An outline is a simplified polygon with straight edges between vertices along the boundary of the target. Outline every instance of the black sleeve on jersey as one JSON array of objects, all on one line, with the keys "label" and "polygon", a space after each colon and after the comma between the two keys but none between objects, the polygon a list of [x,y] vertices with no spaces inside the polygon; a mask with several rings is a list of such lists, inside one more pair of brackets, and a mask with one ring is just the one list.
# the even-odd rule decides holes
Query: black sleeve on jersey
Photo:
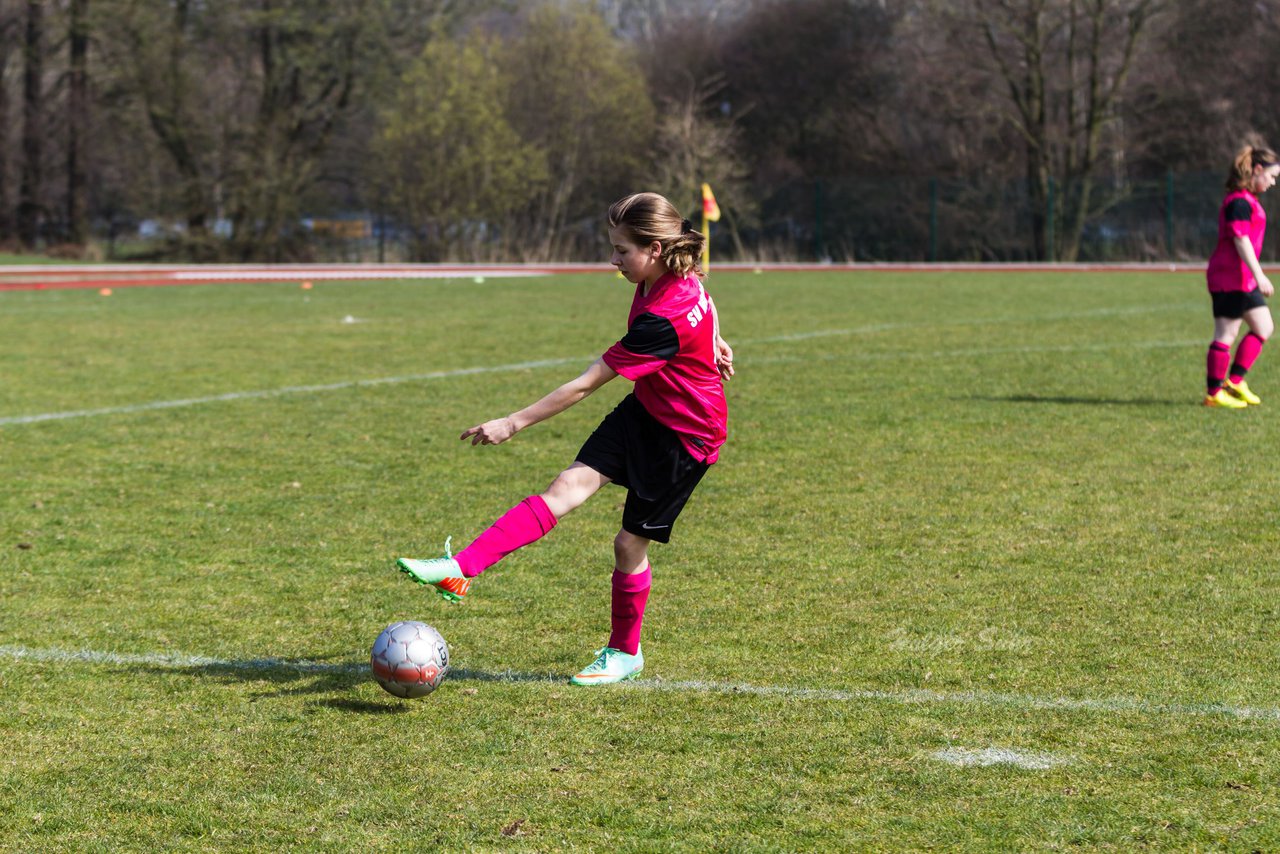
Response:
[{"label": "black sleeve on jersey", "polygon": [[638,355],[652,356],[665,360],[672,358],[679,351],[679,337],[671,321],[666,318],[650,313],[645,313],[636,317],[625,336],[620,341],[621,345],[629,351]]},{"label": "black sleeve on jersey", "polygon": [[1231,201],[1225,208],[1225,221],[1230,222],[1247,222],[1251,220],[1252,216],[1252,209],[1248,201],[1242,198],[1238,198]]}]

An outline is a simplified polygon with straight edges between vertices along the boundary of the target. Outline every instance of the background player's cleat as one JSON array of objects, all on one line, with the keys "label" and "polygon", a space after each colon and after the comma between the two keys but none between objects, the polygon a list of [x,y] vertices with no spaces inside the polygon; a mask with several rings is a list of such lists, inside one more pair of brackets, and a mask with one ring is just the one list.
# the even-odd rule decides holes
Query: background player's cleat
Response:
[{"label": "background player's cleat", "polygon": [[424,560],[408,558],[397,559],[397,567],[419,584],[434,586],[443,599],[455,603],[461,602],[469,590],[471,579],[464,576],[459,565],[450,552],[450,539],[446,540],[444,557]]},{"label": "background player's cleat", "polygon": [[1246,380],[1242,379],[1239,383],[1234,383],[1228,378],[1224,383],[1223,389],[1230,395],[1248,404],[1255,405],[1261,404],[1261,399],[1254,393],[1249,388]]},{"label": "background player's cleat", "polygon": [[1234,409],[1247,408],[1248,404],[1244,401],[1234,397],[1225,390],[1220,388],[1213,395],[1206,395],[1204,401],[1204,405],[1208,407],[1216,407]]},{"label": "background player's cleat", "polygon": [[643,670],[644,664],[642,650],[639,646],[634,656],[613,648],[607,647],[598,651],[596,660],[570,679],[571,683],[577,685],[607,684],[618,682],[635,677]]}]

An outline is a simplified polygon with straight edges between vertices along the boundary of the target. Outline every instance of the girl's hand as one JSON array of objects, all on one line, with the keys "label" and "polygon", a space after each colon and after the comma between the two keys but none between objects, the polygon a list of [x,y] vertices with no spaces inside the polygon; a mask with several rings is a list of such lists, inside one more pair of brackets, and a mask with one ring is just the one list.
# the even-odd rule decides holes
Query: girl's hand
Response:
[{"label": "girl's hand", "polygon": [[723,382],[728,382],[735,373],[733,362],[733,350],[724,340],[717,335],[714,346],[715,352],[715,363]]},{"label": "girl's hand", "polygon": [[1257,278],[1258,287],[1263,296],[1270,298],[1274,293],[1274,287],[1268,277],[1264,274]]},{"label": "girl's hand", "polygon": [[460,439],[465,440],[470,437],[472,446],[479,444],[492,445],[500,444],[511,438],[518,431],[510,417],[503,418],[494,419],[468,429],[461,434]]}]

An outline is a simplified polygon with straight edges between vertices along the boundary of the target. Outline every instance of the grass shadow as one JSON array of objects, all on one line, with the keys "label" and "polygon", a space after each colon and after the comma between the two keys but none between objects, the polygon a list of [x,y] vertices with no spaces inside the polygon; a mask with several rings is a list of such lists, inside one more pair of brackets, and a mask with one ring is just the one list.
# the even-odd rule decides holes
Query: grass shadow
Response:
[{"label": "grass shadow", "polygon": [[1041,403],[1071,405],[1116,406],[1155,406],[1178,407],[1194,405],[1195,400],[1183,399],[1176,400],[1152,398],[1138,398],[1124,399],[1100,397],[1096,398],[1079,396],[1046,396],[1027,394],[1020,395],[990,396],[973,396],[952,399],[1002,403]]},{"label": "grass shadow", "polygon": [[[256,693],[252,699],[317,694],[348,693],[372,679],[366,662],[341,662],[291,661],[278,659],[217,660],[199,664],[164,664],[152,663],[126,668],[131,671],[165,675],[176,674],[228,683],[269,683],[274,689]],[[474,682],[520,684],[553,684],[567,683],[567,675],[523,673],[512,671],[489,671],[466,668],[450,668],[446,682]],[[346,699],[322,700],[323,705],[354,712],[375,713],[400,708]]]},{"label": "grass shadow", "polygon": [[197,664],[174,664],[152,663],[128,668],[129,670],[169,675],[177,674],[224,683],[266,683],[276,689],[256,693],[253,699],[265,697],[328,693],[349,691],[369,677],[367,664],[350,662],[291,661],[279,659],[216,660]]},{"label": "grass shadow", "polygon": [[[539,684],[554,685],[568,682],[567,676],[521,673],[510,671],[493,672],[470,669],[449,670],[444,686],[454,682],[473,682],[519,684]],[[358,714],[402,714],[415,709],[414,700],[398,700],[388,695],[385,702],[380,703],[343,697],[320,700],[313,704],[340,711]]]},{"label": "grass shadow", "polygon": [[[377,702],[357,700],[346,698],[334,698],[319,701],[315,704],[343,712],[374,715],[403,714],[410,712],[413,708],[409,701],[399,702]],[[395,700],[388,694],[388,700]]]}]

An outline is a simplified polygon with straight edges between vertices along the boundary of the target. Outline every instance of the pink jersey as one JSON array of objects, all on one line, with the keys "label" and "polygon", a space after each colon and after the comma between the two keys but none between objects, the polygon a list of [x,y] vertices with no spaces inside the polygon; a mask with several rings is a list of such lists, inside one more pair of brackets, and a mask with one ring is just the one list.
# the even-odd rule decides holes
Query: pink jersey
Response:
[{"label": "pink jersey", "polygon": [[727,408],[721,379],[715,361],[716,321],[713,304],[698,277],[692,274],[683,279],[669,273],[658,279],[646,297],[642,283],[638,284],[628,318],[628,333],[601,357],[610,368],[635,383],[635,397],[655,420],[673,430],[694,459],[714,464],[727,434]]},{"label": "pink jersey", "polygon": [[1255,195],[1247,190],[1230,192],[1224,199],[1219,213],[1218,242],[1209,261],[1206,273],[1209,292],[1250,292],[1258,286],[1248,265],[1242,260],[1234,243],[1236,237],[1248,237],[1256,255],[1260,258],[1266,226],[1266,214]]}]

